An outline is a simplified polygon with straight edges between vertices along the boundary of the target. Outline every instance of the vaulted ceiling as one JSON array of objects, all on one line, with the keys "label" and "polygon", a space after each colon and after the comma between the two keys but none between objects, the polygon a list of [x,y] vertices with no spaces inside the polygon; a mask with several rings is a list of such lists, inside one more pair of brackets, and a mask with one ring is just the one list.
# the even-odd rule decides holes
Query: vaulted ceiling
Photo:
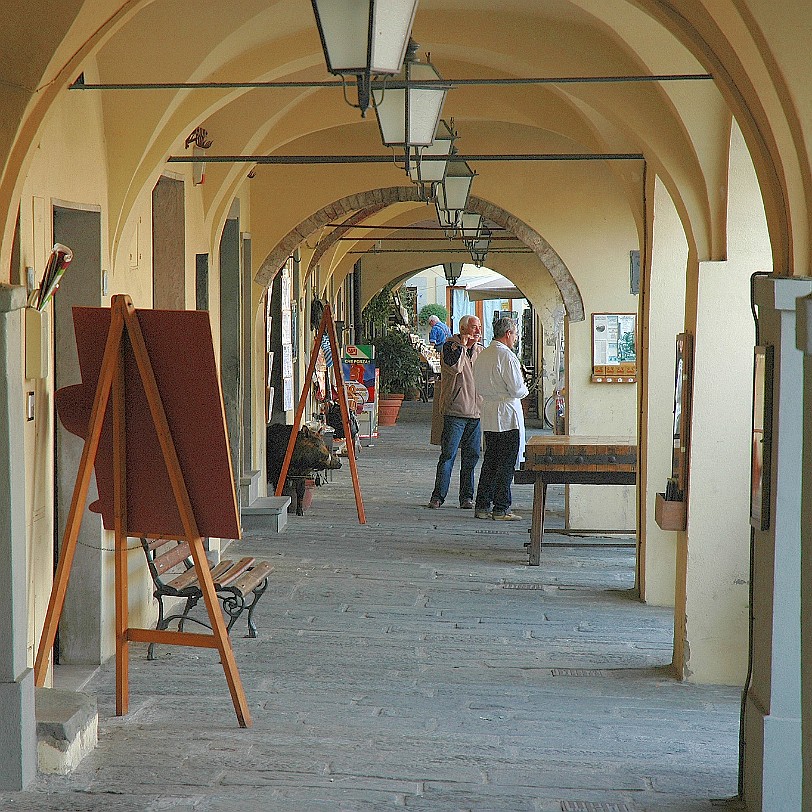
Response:
[{"label": "vaulted ceiling", "polygon": [[[701,257],[718,258],[724,253],[725,182],[730,112],[712,80],[685,79],[677,81],[644,82],[636,81],[455,86],[450,90],[443,113],[460,131],[458,146],[465,154],[609,153],[640,154],[669,187],[691,243]],[[115,148],[109,151],[111,235],[114,246],[137,199],[153,182],[168,156],[187,154],[183,141],[195,127],[204,126],[213,142],[213,155],[385,154],[372,112],[364,119],[344,102],[341,89],[333,87],[113,90],[99,92],[106,135]],[[704,69],[664,27],[624,0],[518,2],[499,3],[422,0],[412,33],[445,79],[506,79],[704,74]],[[83,67],[87,83],[305,82],[329,80],[311,5],[305,0],[200,0],[192,6],[180,0],[135,3]],[[252,200],[274,220],[262,238],[267,249],[318,210],[349,194],[405,183],[405,175],[393,163],[343,166],[258,166],[252,184]],[[476,194],[520,218],[531,219],[534,195],[559,193],[546,166],[483,161],[477,164]],[[207,217],[215,229],[252,164],[208,164],[204,196]],[[603,162],[600,171],[610,174],[640,231],[642,227],[642,161]],[[413,220],[425,219],[425,209],[416,205]],[[290,190],[280,206],[280,189]]]}]

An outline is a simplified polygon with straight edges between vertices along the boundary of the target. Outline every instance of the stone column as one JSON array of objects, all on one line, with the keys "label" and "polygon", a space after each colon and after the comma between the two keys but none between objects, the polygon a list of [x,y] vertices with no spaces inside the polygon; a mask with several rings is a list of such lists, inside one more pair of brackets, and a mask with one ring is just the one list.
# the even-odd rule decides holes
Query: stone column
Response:
[{"label": "stone column", "polygon": [[0,380],[0,421],[8,428],[0,434],[0,790],[21,790],[35,778],[37,766],[33,671],[27,667],[27,618],[24,456],[23,424],[24,418],[21,359],[21,321],[27,293],[22,287],[0,284],[0,356],[4,360],[5,374]]},{"label": "stone column", "polygon": [[[807,620],[801,624],[800,656],[801,662],[800,676],[801,680],[800,697],[802,712],[802,743],[801,748],[803,769],[802,784],[802,802],[796,809],[812,809],[812,623],[808,622],[812,612],[812,518],[812,295],[808,295],[797,302],[797,346],[803,353],[802,392],[802,477],[800,501],[801,549],[800,581],[802,585],[800,597],[800,617]],[[798,392],[799,404],[801,396]]]},{"label": "stone column", "polygon": [[755,279],[755,301],[758,307],[759,345],[773,347],[771,451],[769,475],[764,484],[770,491],[770,514],[767,530],[755,528],[752,558],[752,667],[745,700],[744,794],[749,808],[755,810],[800,809],[801,772],[800,619],[801,522],[798,508],[801,497],[803,406],[802,372],[804,355],[796,346],[796,298],[812,292],[812,280],[769,277]]}]

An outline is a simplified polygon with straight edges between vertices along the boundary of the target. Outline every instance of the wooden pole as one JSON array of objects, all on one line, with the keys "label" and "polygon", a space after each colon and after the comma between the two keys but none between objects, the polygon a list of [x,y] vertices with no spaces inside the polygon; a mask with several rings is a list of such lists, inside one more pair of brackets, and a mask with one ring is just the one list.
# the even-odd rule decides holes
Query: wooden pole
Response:
[{"label": "wooden pole", "polygon": [[[115,636],[116,658],[116,715],[122,716],[128,712],[129,700],[129,647],[126,633],[128,626],[127,493],[126,452],[126,425],[125,414],[126,392],[124,372],[124,353],[127,340],[125,333],[120,343],[117,366],[112,384],[113,450],[114,513],[115,546]],[[114,301],[113,308],[127,307],[119,301]]]},{"label": "wooden pole", "polygon": [[275,496],[281,496],[283,491],[298,431],[308,396],[308,389],[314,373],[322,338],[325,332],[328,307],[325,307],[315,336],[308,368],[304,379],[305,383],[302,389],[293,422],[293,426],[275,491]]},{"label": "wooden pole", "polygon": [[126,300],[122,305],[124,312],[124,319],[165,463],[173,492],[190,549],[212,629],[214,640],[219,653],[240,727],[249,727],[252,723],[249,709],[211,575],[202,540],[198,528],[152,366],[134,308],[127,297],[120,297]]},{"label": "wooden pole", "polygon": [[343,382],[343,372],[339,355],[334,323],[329,305],[325,305],[325,312],[323,317],[326,322],[326,327],[334,362],[333,367],[336,386],[338,394],[348,458],[353,486],[359,523],[366,524],[365,512],[358,479],[354,445],[350,428],[347,397]]},{"label": "wooden pole", "polygon": [[294,418],[293,426],[275,491],[275,496],[281,496],[300,424],[308,396],[308,387],[313,375],[323,336],[327,334],[333,358],[333,372],[338,396],[345,436],[359,522],[362,524],[366,523],[365,516],[349,422],[349,415],[343,381],[343,376],[334,325],[330,305],[326,304],[314,340],[304,386],[300,396]]},{"label": "wooden pole", "polygon": [[123,320],[118,310],[111,312],[111,320],[88,428],[88,433],[81,456],[57,567],[34,665],[35,686],[40,687],[44,685],[50,653],[53,647],[59,620],[64,604],[65,596],[76,547],[94,462],[98,449],[106,409],[109,399],[114,375],[119,362],[120,345],[123,331]]}]

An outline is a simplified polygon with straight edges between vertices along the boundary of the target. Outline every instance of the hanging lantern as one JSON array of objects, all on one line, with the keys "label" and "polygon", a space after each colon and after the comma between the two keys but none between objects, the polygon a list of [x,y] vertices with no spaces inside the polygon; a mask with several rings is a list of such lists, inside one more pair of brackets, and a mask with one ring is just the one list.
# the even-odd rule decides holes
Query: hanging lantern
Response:
[{"label": "hanging lantern", "polygon": [[441,159],[450,155],[453,143],[457,136],[453,130],[453,126],[449,126],[445,121],[441,120],[434,135],[433,143],[425,147],[412,147],[412,160],[408,174],[412,181],[428,191],[423,194],[425,200],[433,197],[432,185],[443,181],[449,161]]},{"label": "hanging lantern", "polygon": [[460,236],[464,243],[469,247],[479,237],[483,224],[483,220],[482,215],[465,211],[462,213],[459,219],[459,228]]},{"label": "hanging lantern", "polygon": [[403,147],[406,159],[406,172],[411,172],[411,147],[426,147],[431,145],[440,120],[442,108],[449,84],[426,84],[441,81],[441,77],[429,62],[422,63],[416,58],[417,44],[410,40],[402,72],[376,95],[373,100],[383,143],[387,146]]},{"label": "hanging lantern", "polygon": [[435,205],[438,221],[444,232],[446,238],[453,239],[457,231],[459,224],[459,217],[462,212],[455,210],[445,210],[440,208],[438,202],[437,197],[435,197]]},{"label": "hanging lantern", "polygon": [[370,103],[371,79],[372,75],[395,75],[401,71],[410,37],[418,0],[311,0],[320,36],[328,71],[332,74],[356,79],[358,88],[358,106],[363,117]]},{"label": "hanging lantern", "polygon": [[489,228],[483,227],[477,239],[470,245],[470,252],[474,263],[478,268],[483,266],[486,260],[491,236]]},{"label": "hanging lantern", "polygon": [[463,266],[463,262],[450,262],[443,264],[444,273],[446,280],[448,286],[455,286],[462,273]]},{"label": "hanging lantern", "polygon": [[[437,186],[436,192],[438,208],[445,210],[455,210],[460,212],[458,219],[466,208],[475,173],[464,160],[449,160],[444,179]],[[452,147],[452,159],[455,152]]]}]

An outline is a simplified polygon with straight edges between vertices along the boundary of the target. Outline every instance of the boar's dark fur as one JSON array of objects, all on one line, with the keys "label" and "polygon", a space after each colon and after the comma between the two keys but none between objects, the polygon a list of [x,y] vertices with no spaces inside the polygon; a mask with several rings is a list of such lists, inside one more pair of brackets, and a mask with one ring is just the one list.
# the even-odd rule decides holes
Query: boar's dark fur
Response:
[{"label": "boar's dark fur", "polygon": [[[317,471],[341,468],[341,463],[328,449],[321,435],[303,426],[298,433],[287,473],[287,477],[295,487],[297,496],[296,515],[303,515],[302,501],[305,488],[304,478],[310,476]],[[266,462],[269,485],[276,490],[291,432],[293,426],[282,424],[273,424],[266,429]]]}]

